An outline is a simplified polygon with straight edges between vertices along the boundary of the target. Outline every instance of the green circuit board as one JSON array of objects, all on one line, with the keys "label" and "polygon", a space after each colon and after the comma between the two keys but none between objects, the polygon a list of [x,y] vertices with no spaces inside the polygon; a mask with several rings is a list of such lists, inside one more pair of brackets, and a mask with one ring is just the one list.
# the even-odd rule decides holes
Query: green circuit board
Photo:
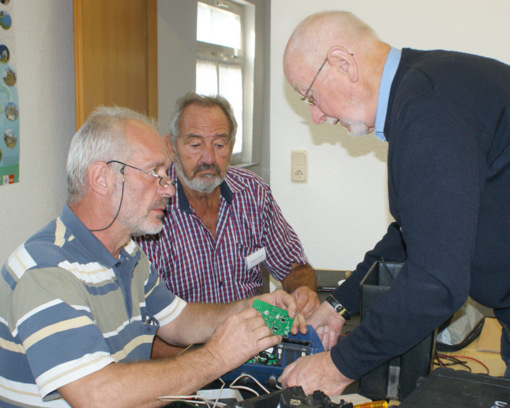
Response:
[{"label": "green circuit board", "polygon": [[262,316],[264,320],[268,327],[272,330],[274,334],[283,336],[287,336],[291,329],[294,319],[290,318],[286,310],[262,301],[255,299],[253,305],[253,306]]}]

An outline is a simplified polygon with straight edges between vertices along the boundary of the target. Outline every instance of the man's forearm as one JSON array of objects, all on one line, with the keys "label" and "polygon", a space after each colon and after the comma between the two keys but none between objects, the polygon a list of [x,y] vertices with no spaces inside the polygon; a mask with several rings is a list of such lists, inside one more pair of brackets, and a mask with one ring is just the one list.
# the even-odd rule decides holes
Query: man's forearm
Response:
[{"label": "man's forearm", "polygon": [[[206,342],[212,335],[220,323],[231,315],[246,309],[252,305],[254,299],[246,299],[238,301],[224,304],[202,303],[188,303],[177,320],[166,326],[160,328],[157,335],[170,344],[181,346],[186,346],[192,344],[200,344]],[[193,322],[192,326],[189,322]]]},{"label": "man's forearm", "polygon": [[289,293],[300,287],[305,286],[309,288],[313,291],[317,291],[317,281],[315,273],[311,266],[308,263],[303,265],[295,263],[291,265],[291,270],[289,273],[282,281],[282,288]]},{"label": "man's forearm", "polygon": [[[229,371],[241,365],[259,352],[277,344],[281,340],[281,336],[276,336],[254,308],[247,309],[228,317],[218,327],[212,336],[203,346],[183,353],[173,358],[129,363],[114,363],[59,388],[60,392],[72,407],[148,407],[159,406],[158,397],[164,395],[188,395]],[[197,325],[197,322],[188,322],[188,327]],[[244,302],[246,306],[251,302]]]},{"label": "man's forearm", "polygon": [[[214,358],[206,348],[201,348],[169,360],[165,359],[133,363],[114,363],[98,371],[60,388],[59,390],[66,400],[76,407],[128,407],[132,406],[143,407],[151,407],[162,406],[169,403],[158,402],[157,397],[164,395],[188,395],[222,375],[225,370],[224,363]],[[94,390],[94,392],[85,392],[85,390]]]}]

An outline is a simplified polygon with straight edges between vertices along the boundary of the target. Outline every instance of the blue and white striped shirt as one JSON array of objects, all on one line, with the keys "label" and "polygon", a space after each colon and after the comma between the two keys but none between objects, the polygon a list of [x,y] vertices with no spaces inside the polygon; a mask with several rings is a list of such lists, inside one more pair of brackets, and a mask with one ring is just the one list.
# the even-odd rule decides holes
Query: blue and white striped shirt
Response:
[{"label": "blue and white striped shirt", "polygon": [[159,325],[165,325],[177,317],[187,303],[170,293],[152,269],[146,257],[131,239],[116,260],[101,243],[66,206],[60,216],[28,240],[15,251],[1,270],[0,289],[0,406],[47,406],[56,407],[69,406],[56,391],[60,387],[101,369],[113,362],[137,361],[149,358],[153,339]]}]

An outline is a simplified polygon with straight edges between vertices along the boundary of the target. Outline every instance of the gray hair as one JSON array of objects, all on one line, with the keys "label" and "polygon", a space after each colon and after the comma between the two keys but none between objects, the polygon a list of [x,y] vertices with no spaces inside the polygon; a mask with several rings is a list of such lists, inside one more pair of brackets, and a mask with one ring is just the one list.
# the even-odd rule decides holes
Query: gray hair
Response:
[{"label": "gray hair", "polygon": [[154,120],[142,114],[127,108],[117,107],[106,107],[102,106],[95,109],[74,136],[71,142],[67,163],[67,178],[68,200],[71,203],[78,201],[86,191],[88,169],[91,164],[98,161],[106,162],[110,160],[128,160],[132,153],[126,138],[126,126],[130,120],[140,121],[156,128],[156,124]]},{"label": "gray hair", "polygon": [[172,116],[170,126],[170,139],[171,143],[175,148],[180,131],[180,123],[184,109],[190,105],[198,105],[198,106],[211,108],[217,106],[221,108],[225,115],[229,123],[230,130],[229,137],[231,152],[234,146],[237,129],[237,122],[234,115],[232,107],[226,98],[219,95],[213,96],[200,95],[194,92],[190,92],[177,100],[176,104],[176,108]]}]

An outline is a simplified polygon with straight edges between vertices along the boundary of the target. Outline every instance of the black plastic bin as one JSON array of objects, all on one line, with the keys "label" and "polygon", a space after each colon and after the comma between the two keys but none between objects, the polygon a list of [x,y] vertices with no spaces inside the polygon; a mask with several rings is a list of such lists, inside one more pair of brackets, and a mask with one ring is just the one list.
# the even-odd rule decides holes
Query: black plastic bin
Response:
[{"label": "black plastic bin", "polygon": [[[359,393],[364,396],[373,400],[391,399],[400,401],[407,397],[416,387],[417,380],[421,377],[429,374],[432,367],[437,329],[421,342],[405,353],[383,364],[369,373],[361,377],[359,381]],[[402,263],[376,262],[370,269],[360,284],[361,298],[361,322],[373,303],[383,292],[387,291],[402,267]]]},{"label": "black plastic bin", "polygon": [[484,374],[477,374],[440,367],[432,372],[429,376],[420,381],[416,390],[409,395],[399,406],[399,408],[487,408],[510,407],[510,380],[502,377],[494,377]]}]

